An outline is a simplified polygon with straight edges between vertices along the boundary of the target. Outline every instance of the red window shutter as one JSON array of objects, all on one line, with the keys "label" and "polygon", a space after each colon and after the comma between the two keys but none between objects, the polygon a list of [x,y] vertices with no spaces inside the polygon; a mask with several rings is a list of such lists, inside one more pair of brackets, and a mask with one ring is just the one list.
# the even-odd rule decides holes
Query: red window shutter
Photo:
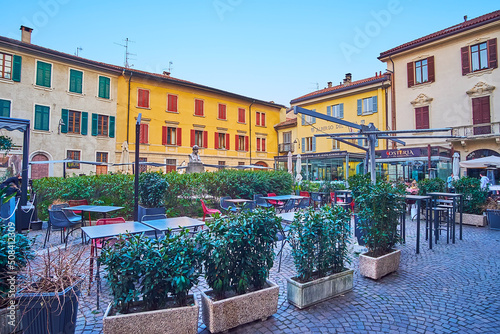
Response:
[{"label": "red window shutter", "polygon": [[414,84],[414,64],[413,62],[409,62],[408,64],[407,62],[407,74],[408,86],[409,88],[413,86]]},{"label": "red window shutter", "polygon": [[243,123],[245,123],[245,109],[241,108],[239,108],[238,111],[238,122]]},{"label": "red window shutter", "polygon": [[245,136],[245,151],[249,151],[249,137],[247,136]]},{"label": "red window shutter", "polygon": [[469,51],[469,47],[467,46],[461,48],[461,52],[462,70],[462,75],[466,75],[466,74],[470,73],[470,68]]},{"label": "red window shutter", "polygon": [[182,130],[181,128],[177,128],[176,130],[177,134],[177,146],[182,146]]},{"label": "red window shutter", "polygon": [[139,98],[138,96],[139,102],[139,106],[141,107],[148,108],[149,106],[149,90],[139,89]]},{"label": "red window shutter", "polygon": [[140,124],[140,138],[139,143],[143,144],[148,143],[148,125],[146,124]]},{"label": "red window shutter", "polygon": [[239,147],[239,135],[236,134],[235,137],[235,150],[239,151],[237,150],[241,149]]},{"label": "red window shutter", "polygon": [[267,114],[263,113],[261,115],[261,125],[264,126],[266,125],[266,121],[265,117],[266,115]]},{"label": "red window shutter", "polygon": [[219,119],[226,119],[226,105],[223,104],[219,104],[218,106],[219,108],[219,112],[218,110],[219,114]]},{"label": "red window shutter", "polygon": [[203,146],[204,148],[208,148],[208,133],[209,132],[205,131],[203,133]]},{"label": "red window shutter", "polygon": [[256,150],[259,151],[260,151],[260,138],[257,138],[256,146]]},{"label": "red window shutter", "polygon": [[192,148],[195,144],[195,130],[193,129],[191,129],[190,140],[190,145]]},{"label": "red window shutter", "polygon": [[195,115],[202,116],[203,116],[203,100],[195,100]]},{"label": "red window shutter", "polygon": [[166,126],[162,126],[162,145],[167,145],[167,128]]},{"label": "red window shutter", "polygon": [[422,116],[421,116],[423,128],[425,129],[429,129],[429,107],[427,106],[423,107],[422,108]]},{"label": "red window shutter", "polygon": [[487,41],[488,55],[488,67],[491,68],[496,68],[498,67],[497,54],[497,39],[495,38]]},{"label": "red window shutter", "polygon": [[480,124],[482,123],[481,118],[481,102],[480,98],[475,98],[473,99],[472,100],[473,118],[473,124]]},{"label": "red window shutter", "polygon": [[428,81],[430,82],[434,82],[435,80],[435,71],[434,60],[434,56],[432,56],[427,59],[428,61]]},{"label": "red window shutter", "polygon": [[261,150],[265,152],[266,150],[266,140],[264,137],[262,140],[261,146]]},{"label": "red window shutter", "polygon": [[260,112],[256,112],[256,125],[258,125],[259,127],[260,123]]},{"label": "red window shutter", "polygon": [[226,139],[225,141],[226,147],[225,147],[228,151],[230,148],[230,135],[228,134],[226,134]]},{"label": "red window shutter", "polygon": [[421,108],[415,108],[415,128],[418,129],[422,129],[421,123],[422,125],[421,114]]},{"label": "red window shutter", "polygon": [[170,95],[169,93],[168,98],[168,111],[177,112],[177,101],[178,97],[175,95]]},{"label": "red window shutter", "polygon": [[219,133],[215,132],[215,137],[214,135],[215,140],[214,144],[214,148],[217,149],[219,148],[218,143],[219,145],[218,138],[218,134]]}]

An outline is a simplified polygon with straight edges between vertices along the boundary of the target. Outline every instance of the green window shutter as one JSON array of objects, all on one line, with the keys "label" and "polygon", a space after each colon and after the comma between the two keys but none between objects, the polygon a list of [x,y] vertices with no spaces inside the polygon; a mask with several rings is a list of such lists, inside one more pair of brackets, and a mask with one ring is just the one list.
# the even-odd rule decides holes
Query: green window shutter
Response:
[{"label": "green window shutter", "polygon": [[46,106],[35,105],[35,121],[34,128],[37,130],[43,130],[48,131],[49,129],[49,118],[50,108]]},{"label": "green window shutter", "polygon": [[312,151],[315,152],[316,152],[316,137],[312,137]]},{"label": "green window shutter", "polygon": [[[316,122],[316,117],[312,117],[312,119],[311,124],[315,124]],[[316,109],[311,110],[315,112],[316,112]]]},{"label": "green window shutter", "polygon": [[302,138],[302,153],[305,153],[305,138]]},{"label": "green window shutter", "polygon": [[62,113],[61,117],[64,124],[61,127],[61,132],[63,133],[67,133],[68,131],[68,109],[62,109]]},{"label": "green window shutter", "polygon": [[80,133],[83,135],[87,135],[88,131],[88,112],[81,112],[81,128]]},{"label": "green window shutter", "polygon": [[305,115],[304,114],[300,115],[302,116],[302,125],[305,125]]},{"label": "green window shutter", "polygon": [[339,106],[339,118],[342,119],[344,118],[344,105],[342,102]]},{"label": "green window shutter", "polygon": [[357,102],[357,113],[358,117],[360,115],[362,115],[362,99],[358,99]]},{"label": "green window shutter", "polygon": [[12,80],[16,82],[20,82],[21,80],[21,73],[22,57],[17,55],[14,55],[13,58],[13,67]]},{"label": "green window shutter", "polygon": [[327,106],[327,116],[332,116],[331,106]]},{"label": "green window shutter", "polygon": [[99,79],[99,86],[98,97],[106,99],[109,99],[110,97],[110,79],[106,77],[100,76]]},{"label": "green window shutter", "polygon": [[82,92],[83,72],[71,69],[70,70],[70,84],[69,91],[75,93],[81,94]]},{"label": "green window shutter", "polygon": [[110,138],[114,138],[115,136],[115,117],[113,116],[109,116],[109,131],[108,133]]},{"label": "green window shutter", "polygon": [[378,98],[377,96],[373,96],[372,99],[373,107],[373,111],[375,114],[378,110]]},{"label": "green window shutter", "polygon": [[40,86],[49,87],[50,87],[51,81],[51,69],[52,65],[50,64],[39,61],[38,63],[37,61],[37,68],[36,85]]},{"label": "green window shutter", "polygon": [[98,114],[92,113],[92,133],[91,131],[92,136],[97,136],[98,130]]},{"label": "green window shutter", "polygon": [[11,101],[5,100],[0,100],[0,116],[3,117],[10,117],[10,115]]}]

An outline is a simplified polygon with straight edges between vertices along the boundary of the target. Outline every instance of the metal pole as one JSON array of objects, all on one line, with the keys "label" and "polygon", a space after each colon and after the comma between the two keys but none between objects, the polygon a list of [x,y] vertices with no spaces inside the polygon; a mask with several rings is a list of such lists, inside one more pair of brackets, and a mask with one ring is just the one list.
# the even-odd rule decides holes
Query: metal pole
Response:
[{"label": "metal pole", "polygon": [[30,131],[30,124],[29,122],[24,132],[23,141],[23,149],[22,172],[22,176],[21,193],[20,202],[18,206],[17,213],[17,217],[20,219],[16,219],[16,224],[17,232],[21,234],[23,226],[29,227],[29,221],[25,221],[30,218],[30,214],[24,214],[22,207],[27,205],[28,176],[29,145]]},{"label": "metal pole", "polygon": [[140,125],[141,121],[142,113],[139,113],[137,118],[136,127],[135,153],[135,160],[134,164],[135,168],[134,173],[135,178],[134,181],[134,220],[138,222],[138,200],[139,196],[138,192],[139,184],[139,177],[140,171],[139,166],[140,134]]},{"label": "metal pole", "polygon": [[372,134],[368,136],[369,147],[370,161],[370,166],[371,180],[372,184],[376,184],[376,173],[375,154],[375,147],[376,135]]},{"label": "metal pole", "polygon": [[345,177],[346,181],[349,177],[349,153],[347,153],[346,156],[346,164]]}]

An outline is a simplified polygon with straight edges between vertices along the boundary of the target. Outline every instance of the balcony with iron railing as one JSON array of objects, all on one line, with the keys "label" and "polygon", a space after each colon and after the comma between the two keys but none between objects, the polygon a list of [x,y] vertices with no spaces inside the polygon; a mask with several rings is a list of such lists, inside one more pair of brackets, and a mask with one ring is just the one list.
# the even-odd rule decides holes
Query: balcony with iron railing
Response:
[{"label": "balcony with iron railing", "polygon": [[500,136],[500,122],[491,122],[493,123],[488,123],[469,125],[454,127],[452,127],[452,134],[455,136],[467,137],[467,139],[493,138],[499,136]]},{"label": "balcony with iron railing", "polygon": [[278,144],[278,149],[279,153],[285,153],[289,152],[289,151],[293,153],[294,151],[294,143],[280,143],[282,144]]}]

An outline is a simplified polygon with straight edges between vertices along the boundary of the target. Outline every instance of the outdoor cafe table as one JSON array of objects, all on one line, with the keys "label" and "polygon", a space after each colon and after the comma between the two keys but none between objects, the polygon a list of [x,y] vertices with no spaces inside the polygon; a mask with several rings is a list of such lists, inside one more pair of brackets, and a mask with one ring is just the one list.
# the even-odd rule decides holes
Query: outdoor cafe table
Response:
[{"label": "outdoor cafe table", "polygon": [[[93,226],[87,226],[81,228],[84,233],[92,240],[97,239],[102,239],[111,237],[115,237],[121,234],[135,234],[154,231],[154,229],[141,223],[135,222],[124,222],[126,223],[109,224],[105,225]],[[97,268],[97,272],[96,274],[98,283],[97,286],[97,308],[99,308],[100,279],[99,270],[99,262]],[[90,259],[90,265],[93,269],[93,256]],[[92,278],[92,271],[88,281],[91,282]],[[89,291],[90,294],[90,288]]]},{"label": "outdoor cafe table", "polygon": [[456,221],[456,212],[460,211],[459,230],[459,240],[462,240],[462,228],[463,218],[462,214],[463,212],[463,194],[453,193],[435,192],[427,193],[427,195],[432,197],[434,203],[437,201],[438,197],[451,197],[452,199],[452,242],[455,243],[455,235],[456,227],[455,229]]},{"label": "outdoor cafe table", "polygon": [[302,196],[292,195],[291,195],[281,195],[277,196],[273,196],[261,197],[264,199],[269,202],[270,201],[274,200],[275,201],[282,201],[299,200],[307,197]]},{"label": "outdoor cafe table", "polygon": [[[416,254],[419,254],[420,236],[420,221],[421,203],[423,199],[426,203],[426,227],[429,223],[429,214],[430,202],[431,196],[406,195],[405,198],[408,200],[412,200],[416,201],[417,205],[417,225],[416,248]],[[432,234],[431,229],[429,233],[431,236],[429,239],[429,246],[432,250]],[[405,226],[405,214],[403,214],[403,226]],[[403,232],[403,238],[405,241],[405,232]],[[405,231],[405,227],[403,227],[403,231]],[[432,227],[432,224],[428,225]],[[411,219],[411,214],[410,217]]]},{"label": "outdoor cafe table", "polygon": [[82,219],[82,224],[84,220],[84,212],[91,212],[102,213],[105,218],[107,213],[123,209],[123,207],[115,206],[109,206],[89,205],[77,205],[79,206],[67,207],[61,208],[64,210],[77,211],[81,211]]},{"label": "outdoor cafe table", "polygon": [[248,202],[252,202],[252,200],[248,199],[242,199],[237,198],[233,199],[225,199],[226,202],[228,202],[232,203],[236,205],[237,209],[240,209],[242,205]]},{"label": "outdoor cafe table", "polygon": [[153,228],[155,232],[155,236],[157,237],[157,231],[164,232],[164,231],[180,229],[187,228],[194,228],[196,229],[201,226],[205,226],[205,222],[193,218],[187,217],[175,217],[173,218],[167,218],[151,220],[146,221],[142,221],[142,225],[143,224],[152,228]]}]

